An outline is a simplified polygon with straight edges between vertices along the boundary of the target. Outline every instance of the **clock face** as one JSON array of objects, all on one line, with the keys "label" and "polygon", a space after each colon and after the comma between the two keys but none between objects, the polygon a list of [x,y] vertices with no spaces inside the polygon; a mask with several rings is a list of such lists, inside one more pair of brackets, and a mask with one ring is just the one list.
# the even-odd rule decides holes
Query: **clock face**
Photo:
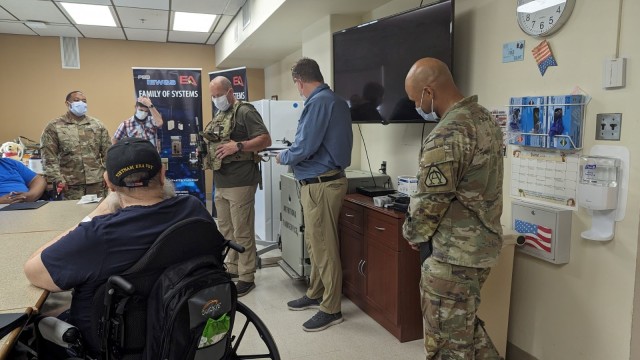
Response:
[{"label": "clock face", "polygon": [[517,17],[520,28],[526,33],[532,36],[541,37],[550,35],[558,30],[568,19],[574,7],[575,0],[517,0]]}]

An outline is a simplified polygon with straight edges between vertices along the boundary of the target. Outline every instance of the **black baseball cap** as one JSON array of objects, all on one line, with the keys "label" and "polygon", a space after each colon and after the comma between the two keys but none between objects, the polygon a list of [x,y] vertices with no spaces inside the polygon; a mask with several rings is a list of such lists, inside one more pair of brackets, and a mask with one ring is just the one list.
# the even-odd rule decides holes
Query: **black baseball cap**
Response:
[{"label": "black baseball cap", "polygon": [[[138,138],[129,138],[127,137],[120,140],[109,148],[107,152],[106,165],[107,174],[110,182],[117,186],[129,187],[131,188],[135,187],[148,186],[148,180],[152,178],[159,173],[162,166],[161,160],[156,148],[150,141]],[[123,178],[136,173],[142,173],[146,174],[140,181],[133,183],[126,183]]]}]

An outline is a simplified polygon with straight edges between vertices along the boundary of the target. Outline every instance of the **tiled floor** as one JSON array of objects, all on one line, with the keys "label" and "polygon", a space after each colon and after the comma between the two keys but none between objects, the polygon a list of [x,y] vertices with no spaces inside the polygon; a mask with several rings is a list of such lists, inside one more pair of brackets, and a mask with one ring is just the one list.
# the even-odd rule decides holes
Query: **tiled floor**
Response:
[{"label": "tiled floor", "polygon": [[[256,274],[256,288],[245,296],[238,299],[256,313],[268,327],[278,346],[282,360],[320,360],[399,359],[425,359],[422,340],[401,343],[382,327],[343,296],[342,307],[344,322],[320,332],[310,333],[303,331],[301,325],[313,315],[316,310],[292,311],[287,309],[285,302],[303,296],[307,285],[302,281],[291,280],[279,266],[259,269]],[[252,342],[259,342],[257,335],[253,334],[243,340],[241,348],[248,346],[258,347]],[[245,353],[251,353],[256,348],[252,348]]]}]

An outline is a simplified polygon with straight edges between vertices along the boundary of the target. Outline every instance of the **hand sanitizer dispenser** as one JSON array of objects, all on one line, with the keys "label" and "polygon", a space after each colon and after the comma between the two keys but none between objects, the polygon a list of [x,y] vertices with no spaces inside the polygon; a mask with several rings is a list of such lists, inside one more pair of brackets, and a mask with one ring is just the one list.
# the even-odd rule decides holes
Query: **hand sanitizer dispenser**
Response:
[{"label": "hand sanitizer dispenser", "polygon": [[591,155],[593,156],[582,156],[580,159],[580,177],[577,191],[578,205],[587,209],[592,213],[592,229],[582,232],[581,236],[586,239],[592,240],[605,241],[613,239],[616,214],[616,209],[618,205],[618,193],[620,186],[620,169],[621,161],[617,158]]}]

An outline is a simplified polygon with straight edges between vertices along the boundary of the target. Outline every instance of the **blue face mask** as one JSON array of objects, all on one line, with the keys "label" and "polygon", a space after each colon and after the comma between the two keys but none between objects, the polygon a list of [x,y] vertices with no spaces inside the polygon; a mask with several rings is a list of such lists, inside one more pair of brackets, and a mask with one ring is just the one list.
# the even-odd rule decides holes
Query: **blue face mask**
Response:
[{"label": "blue face mask", "polygon": [[434,101],[432,96],[431,111],[430,113],[426,113],[422,108],[422,104],[424,92],[424,88],[421,95],[421,99],[420,106],[415,108],[418,113],[425,121],[430,122],[437,122],[439,119],[437,114],[435,113],[433,105]]},{"label": "blue face mask", "polygon": [[80,117],[85,115],[87,111],[87,105],[85,102],[81,101],[76,101],[69,104],[69,110],[76,116]]}]

